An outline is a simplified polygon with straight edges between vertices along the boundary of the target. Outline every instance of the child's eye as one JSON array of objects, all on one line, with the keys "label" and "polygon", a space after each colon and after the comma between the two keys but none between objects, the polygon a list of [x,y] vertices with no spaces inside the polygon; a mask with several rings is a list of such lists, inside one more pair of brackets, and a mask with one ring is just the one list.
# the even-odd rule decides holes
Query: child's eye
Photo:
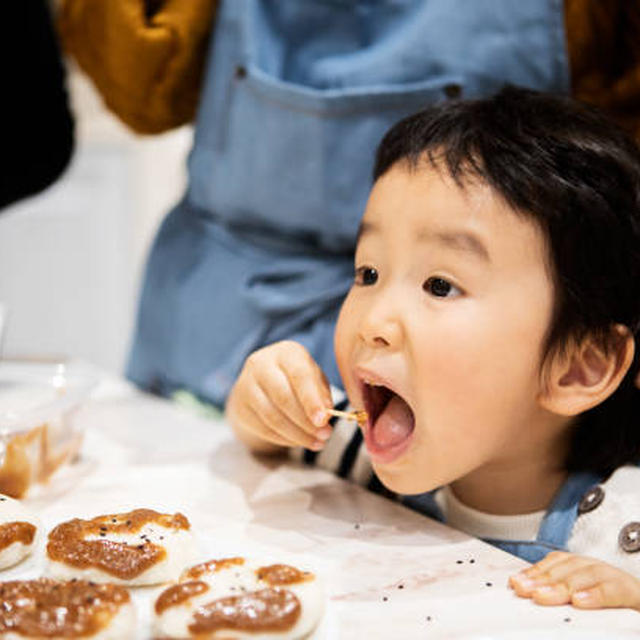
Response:
[{"label": "child's eye", "polygon": [[376,283],[378,279],[378,273],[376,269],[372,267],[367,266],[363,266],[356,269],[355,276],[355,284],[363,286],[368,286],[372,285]]},{"label": "child's eye", "polygon": [[445,279],[437,277],[430,277],[423,283],[423,290],[436,297],[455,297],[461,294],[460,290]]}]

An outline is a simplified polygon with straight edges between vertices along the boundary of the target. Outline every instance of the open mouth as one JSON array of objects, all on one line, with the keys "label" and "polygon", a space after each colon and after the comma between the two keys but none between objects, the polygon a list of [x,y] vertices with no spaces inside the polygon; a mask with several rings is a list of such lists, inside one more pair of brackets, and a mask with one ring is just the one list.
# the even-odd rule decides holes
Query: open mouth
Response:
[{"label": "open mouth", "polygon": [[384,457],[386,461],[399,455],[408,445],[415,428],[415,419],[413,411],[407,402],[398,394],[386,386],[367,382],[363,382],[362,392],[364,404],[369,417],[365,436],[366,444],[371,454],[377,457]]}]

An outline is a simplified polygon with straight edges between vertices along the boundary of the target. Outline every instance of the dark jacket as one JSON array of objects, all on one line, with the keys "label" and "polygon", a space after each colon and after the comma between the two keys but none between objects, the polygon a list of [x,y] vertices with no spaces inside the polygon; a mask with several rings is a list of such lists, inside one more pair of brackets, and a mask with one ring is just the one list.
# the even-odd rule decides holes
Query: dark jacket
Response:
[{"label": "dark jacket", "polygon": [[4,35],[0,42],[3,75],[3,85],[0,103],[0,116],[2,124],[2,167],[0,171],[0,208],[22,197],[39,192],[58,178],[68,164],[73,150],[73,120],[69,107],[60,53],[46,0],[20,0],[7,3],[3,8]]}]

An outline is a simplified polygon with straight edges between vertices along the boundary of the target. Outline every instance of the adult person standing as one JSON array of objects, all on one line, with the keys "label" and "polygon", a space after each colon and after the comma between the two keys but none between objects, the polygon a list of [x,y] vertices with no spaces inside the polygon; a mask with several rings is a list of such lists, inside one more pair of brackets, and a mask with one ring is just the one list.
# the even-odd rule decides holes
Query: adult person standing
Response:
[{"label": "adult person standing", "polygon": [[[359,220],[369,187],[373,150],[389,124],[431,102],[488,95],[507,83],[548,91],[573,94],[599,104],[631,126],[637,126],[640,95],[640,16],[636,3],[584,0],[514,2],[510,0],[226,0],[207,6],[216,13],[201,90],[186,194],[161,225],[149,258],[128,370],[129,377],[142,387],[166,395],[184,387],[221,407],[247,356],[261,346],[288,338],[305,346],[334,384],[340,382],[333,356],[333,331],[338,309],[352,279],[352,255]],[[84,0],[65,0],[77,17],[62,24],[71,50],[89,72],[92,64],[83,61],[82,22],[93,19],[78,9]],[[181,0],[136,2],[145,32],[180,11]],[[102,87],[108,105],[110,89]]]}]

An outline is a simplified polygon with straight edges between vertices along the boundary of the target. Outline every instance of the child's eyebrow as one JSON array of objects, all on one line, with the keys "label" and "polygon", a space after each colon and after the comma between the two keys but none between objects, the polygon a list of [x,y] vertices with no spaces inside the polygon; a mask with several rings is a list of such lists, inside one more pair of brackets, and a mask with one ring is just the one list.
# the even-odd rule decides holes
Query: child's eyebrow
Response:
[{"label": "child's eyebrow", "polygon": [[468,252],[476,256],[486,262],[492,262],[489,253],[484,243],[475,234],[465,231],[454,230],[448,231],[432,231],[424,230],[418,232],[417,240],[428,242],[436,242],[453,249]]},{"label": "child's eyebrow", "polygon": [[[487,249],[483,242],[475,235],[469,232],[459,230],[439,231],[422,230],[418,232],[417,240],[427,242],[436,242],[444,245],[452,249],[464,251],[476,256],[486,262],[491,262],[491,258]],[[366,234],[378,231],[378,227],[374,224],[363,221],[359,227],[357,237],[357,242]]]},{"label": "child's eyebrow", "polygon": [[362,220],[358,228],[356,239],[356,245],[360,241],[362,237],[368,233],[378,230],[377,229],[376,225],[366,222]]}]

